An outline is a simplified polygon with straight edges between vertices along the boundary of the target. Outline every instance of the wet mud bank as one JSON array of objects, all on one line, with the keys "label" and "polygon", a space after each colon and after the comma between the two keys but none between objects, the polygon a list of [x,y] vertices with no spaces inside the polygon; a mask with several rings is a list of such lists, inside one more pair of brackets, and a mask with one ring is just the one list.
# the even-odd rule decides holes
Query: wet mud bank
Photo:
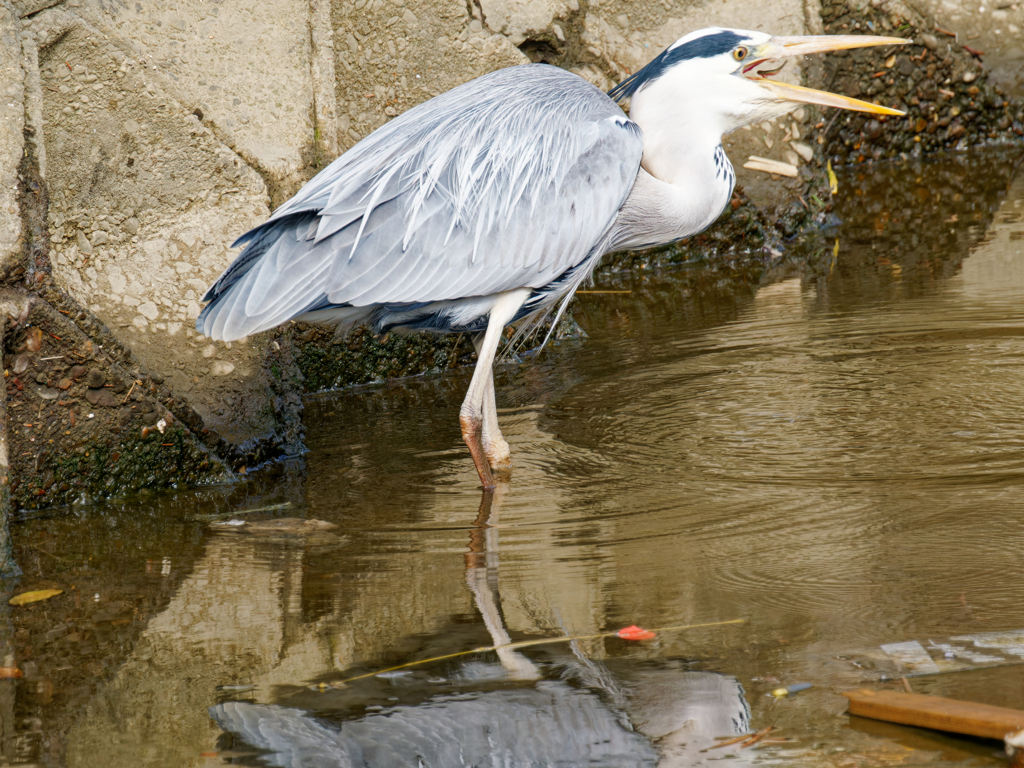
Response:
[{"label": "wet mud bank", "polygon": [[[375,337],[361,330],[340,338],[333,330],[295,325],[233,345],[209,342],[191,330],[203,289],[232,257],[231,238],[258,222],[328,161],[395,114],[474,75],[529,60],[552,60],[607,88],[688,29],[719,22],[796,33],[875,33],[914,38],[915,44],[891,50],[859,50],[807,64],[801,76],[809,84],[909,110],[907,118],[882,120],[811,110],[729,139],[741,184],[723,217],[707,232],[671,247],[609,256],[596,275],[601,284],[656,268],[682,266],[756,287],[783,264],[811,257],[793,243],[834,223],[827,162],[836,168],[991,146],[1020,146],[1024,132],[1024,103],[995,84],[970,42],[936,31],[936,21],[894,2],[869,5],[827,3],[823,8],[779,9],[777,19],[750,2],[703,10],[667,2],[655,9],[625,2],[585,5],[447,7],[398,3],[273,4],[258,23],[244,0],[223,9],[124,8],[74,0],[52,4],[21,2],[0,4],[0,85],[10,97],[0,115],[0,272],[6,311],[3,341],[7,409],[5,487],[12,509],[36,509],[129,494],[140,489],[231,481],[257,465],[304,451],[302,394],[468,366],[474,357],[468,338]],[[229,35],[240,23],[252,23],[251,33],[266,43],[267,59],[244,59]],[[795,178],[770,177],[740,168],[749,153],[792,163]],[[558,335],[580,336],[572,320]]]}]

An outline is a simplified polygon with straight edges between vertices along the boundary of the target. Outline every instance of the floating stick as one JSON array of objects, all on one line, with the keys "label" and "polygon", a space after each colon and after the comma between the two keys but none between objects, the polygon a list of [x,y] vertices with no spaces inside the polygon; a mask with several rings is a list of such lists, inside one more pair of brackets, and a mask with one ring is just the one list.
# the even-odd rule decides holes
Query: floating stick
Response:
[{"label": "floating stick", "polygon": [[[480,647],[475,649],[448,654],[411,662],[344,679],[333,684],[337,686],[372,677],[384,673],[457,657],[506,649],[517,649],[540,645],[619,636],[617,631],[581,636],[565,636],[515,642],[501,645]],[[680,631],[690,629],[712,627],[735,624],[745,623],[747,619],[736,619],[725,621],[665,627],[651,631],[658,632]]]}]

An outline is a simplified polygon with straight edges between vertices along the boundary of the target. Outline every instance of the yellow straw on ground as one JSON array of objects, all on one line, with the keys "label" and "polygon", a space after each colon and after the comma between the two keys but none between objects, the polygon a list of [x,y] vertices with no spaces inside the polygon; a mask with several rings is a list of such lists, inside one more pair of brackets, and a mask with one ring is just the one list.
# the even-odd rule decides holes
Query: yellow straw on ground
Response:
[{"label": "yellow straw on ground", "polygon": [[[338,681],[334,685],[345,684],[389,672],[415,666],[466,655],[496,651],[500,649],[516,649],[546,644],[603,638],[619,635],[617,631],[581,636],[566,636],[523,641],[494,646],[481,647],[470,650],[443,655],[406,663]],[[726,621],[665,627],[648,630],[656,633],[745,623],[746,619],[736,619]]]}]

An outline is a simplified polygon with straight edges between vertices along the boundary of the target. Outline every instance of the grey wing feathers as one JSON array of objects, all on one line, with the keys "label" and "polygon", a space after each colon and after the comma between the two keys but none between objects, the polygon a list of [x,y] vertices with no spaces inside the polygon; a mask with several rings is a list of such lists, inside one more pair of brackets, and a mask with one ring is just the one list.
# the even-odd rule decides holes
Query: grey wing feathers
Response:
[{"label": "grey wing feathers", "polygon": [[421,104],[377,130],[325,169],[266,222],[238,240],[248,246],[203,298],[210,301],[196,325],[202,333],[227,340],[268,329],[317,307],[433,302],[486,295],[519,287],[541,288],[587,258],[610,226],[636,178],[643,151],[639,130],[604,93],[572,74],[546,65],[527,65],[494,72]]}]

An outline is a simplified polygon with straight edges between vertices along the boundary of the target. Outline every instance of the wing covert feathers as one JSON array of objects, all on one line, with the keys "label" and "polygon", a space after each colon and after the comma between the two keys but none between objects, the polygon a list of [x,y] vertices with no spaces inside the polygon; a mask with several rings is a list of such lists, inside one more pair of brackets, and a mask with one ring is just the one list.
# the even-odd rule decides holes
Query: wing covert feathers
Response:
[{"label": "wing covert feathers", "polygon": [[443,301],[490,294],[521,287],[542,288],[591,255],[632,188],[643,152],[639,130],[603,92],[573,74],[545,65],[525,65],[493,72],[419,105],[381,127],[324,169],[266,222],[238,239],[247,247],[203,297],[210,302],[196,322],[200,333],[230,340],[271,328],[317,306],[396,304]]}]

